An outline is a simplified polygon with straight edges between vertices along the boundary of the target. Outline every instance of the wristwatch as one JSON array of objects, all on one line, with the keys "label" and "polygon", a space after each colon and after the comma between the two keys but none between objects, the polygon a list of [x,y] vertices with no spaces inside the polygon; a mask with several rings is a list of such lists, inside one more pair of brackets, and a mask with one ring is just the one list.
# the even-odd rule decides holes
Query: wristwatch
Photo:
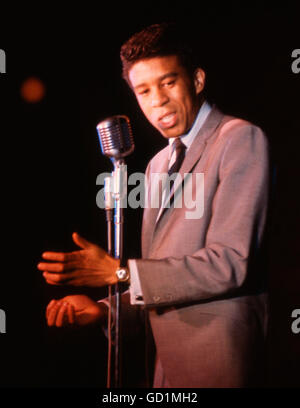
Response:
[{"label": "wristwatch", "polygon": [[126,267],[121,267],[116,270],[116,274],[119,282],[125,282],[129,283],[130,281],[130,273],[128,268]]}]

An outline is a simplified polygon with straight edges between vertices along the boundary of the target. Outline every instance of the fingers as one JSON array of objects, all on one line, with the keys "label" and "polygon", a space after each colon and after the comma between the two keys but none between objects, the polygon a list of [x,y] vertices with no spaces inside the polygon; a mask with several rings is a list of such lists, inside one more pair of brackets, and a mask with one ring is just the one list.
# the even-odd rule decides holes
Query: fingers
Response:
[{"label": "fingers", "polygon": [[56,318],[58,311],[59,311],[62,304],[62,302],[53,300],[48,306],[47,309],[47,322],[49,326],[55,326],[56,324]]},{"label": "fingers", "polygon": [[94,244],[85,239],[78,234],[79,233],[74,232],[72,235],[73,240],[76,245],[83,249],[86,249],[94,245]]},{"label": "fingers", "polygon": [[72,275],[72,271],[77,270],[79,263],[74,261],[72,262],[63,263],[55,262],[40,262],[37,266],[38,269],[44,272],[43,275],[48,284],[57,285],[61,285],[69,281]]},{"label": "fingers", "polygon": [[65,263],[53,262],[40,262],[37,266],[38,269],[44,271],[52,272],[61,273],[67,270],[70,270],[75,269],[78,267],[78,263],[72,262]]},{"label": "fingers", "polygon": [[51,300],[47,306],[46,311],[46,318],[48,321],[48,316],[52,306],[55,306],[53,305],[57,302],[55,300]]},{"label": "fingers", "polygon": [[48,271],[44,271],[43,276],[48,284],[53,285],[62,285],[69,281],[70,279],[70,274],[65,273],[65,274],[49,272]]},{"label": "fingers", "polygon": [[42,254],[42,258],[48,260],[54,261],[65,262],[73,260],[75,258],[77,250],[73,252],[68,253],[56,252],[45,252]]},{"label": "fingers", "polygon": [[75,322],[75,314],[74,307],[68,303],[64,301],[60,300],[52,300],[48,305],[46,311],[46,319],[49,326],[64,327],[62,326],[73,325]]},{"label": "fingers", "polygon": [[75,324],[75,310],[73,306],[74,305],[68,304],[67,313],[68,317],[68,321],[71,325]]},{"label": "fingers", "polygon": [[63,272],[64,268],[63,264],[59,263],[44,263],[42,262],[37,265],[37,268],[42,271],[56,272],[58,273]]},{"label": "fingers", "polygon": [[[47,251],[42,254],[42,258],[46,260],[62,262],[68,262],[75,261],[81,258],[81,250],[78,251],[68,252],[67,253],[63,252],[59,252]],[[72,235],[73,240],[77,246],[78,246],[83,249],[86,249],[91,247],[95,245],[82,237],[77,233],[75,231]]]},{"label": "fingers", "polygon": [[56,319],[56,326],[58,327],[62,327],[62,326],[67,324],[68,322],[68,304],[65,302],[63,302],[61,306],[59,308],[57,312]]}]

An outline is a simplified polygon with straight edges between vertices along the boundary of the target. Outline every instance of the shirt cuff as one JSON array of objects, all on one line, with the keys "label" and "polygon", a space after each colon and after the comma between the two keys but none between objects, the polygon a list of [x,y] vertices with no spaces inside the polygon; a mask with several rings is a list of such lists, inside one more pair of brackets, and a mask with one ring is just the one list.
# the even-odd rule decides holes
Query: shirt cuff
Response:
[{"label": "shirt cuff", "polygon": [[[108,309],[108,313],[110,314],[111,313],[112,318],[111,327],[113,328],[115,324],[115,316],[114,309],[113,305],[111,305],[108,298],[104,298],[97,301],[97,303],[102,303],[106,305]],[[108,324],[106,325],[102,323],[101,326],[102,329],[106,337],[107,339],[109,335],[108,330]]]},{"label": "shirt cuff", "polygon": [[130,304],[133,305],[144,305],[143,295],[139,278],[137,265],[135,260],[133,258],[132,260],[128,260],[128,265],[130,272],[130,289],[129,287],[130,295]]}]

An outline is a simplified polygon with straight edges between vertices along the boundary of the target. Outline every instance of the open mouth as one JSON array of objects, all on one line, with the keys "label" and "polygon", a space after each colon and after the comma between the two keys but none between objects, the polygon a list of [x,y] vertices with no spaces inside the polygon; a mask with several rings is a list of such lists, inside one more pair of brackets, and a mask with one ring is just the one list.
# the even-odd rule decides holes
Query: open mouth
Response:
[{"label": "open mouth", "polygon": [[158,121],[161,128],[168,128],[172,127],[176,124],[177,120],[177,116],[176,112],[172,112],[172,113],[165,114],[164,116],[160,117]]}]

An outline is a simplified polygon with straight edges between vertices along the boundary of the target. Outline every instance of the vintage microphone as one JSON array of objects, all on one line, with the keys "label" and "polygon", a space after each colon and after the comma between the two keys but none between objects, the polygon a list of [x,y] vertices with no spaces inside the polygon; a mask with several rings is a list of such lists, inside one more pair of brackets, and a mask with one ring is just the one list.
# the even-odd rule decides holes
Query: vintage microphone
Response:
[{"label": "vintage microphone", "polygon": [[[124,158],[134,151],[134,142],[130,122],[127,116],[123,115],[117,115],[108,118],[100,122],[97,126],[97,130],[101,147],[102,153],[106,156],[110,158],[114,166],[114,170],[111,176],[105,179],[104,194],[105,207],[108,226],[108,252],[112,254],[112,239],[111,228],[112,212],[114,208],[114,230],[115,234],[114,254],[115,258],[120,259],[120,266],[123,267],[126,263],[123,257],[123,225],[124,221],[123,216],[124,200],[126,200],[127,184],[127,173]],[[121,387],[121,324],[120,320],[121,312],[121,295],[119,283],[115,284],[116,314],[115,339],[115,371],[114,375],[115,381],[115,387]],[[110,310],[109,313],[109,344],[111,336],[111,288],[109,287]],[[109,367],[108,372],[108,387],[110,387],[110,369]],[[109,360],[110,360],[110,345],[109,347]],[[110,367],[110,362],[108,360],[108,366]]]},{"label": "vintage microphone", "polygon": [[133,152],[134,148],[134,142],[130,122],[128,117],[124,115],[117,115],[108,118],[100,122],[97,126],[97,130],[99,138],[102,151],[103,154],[110,158],[118,160],[123,158],[127,156]]}]

